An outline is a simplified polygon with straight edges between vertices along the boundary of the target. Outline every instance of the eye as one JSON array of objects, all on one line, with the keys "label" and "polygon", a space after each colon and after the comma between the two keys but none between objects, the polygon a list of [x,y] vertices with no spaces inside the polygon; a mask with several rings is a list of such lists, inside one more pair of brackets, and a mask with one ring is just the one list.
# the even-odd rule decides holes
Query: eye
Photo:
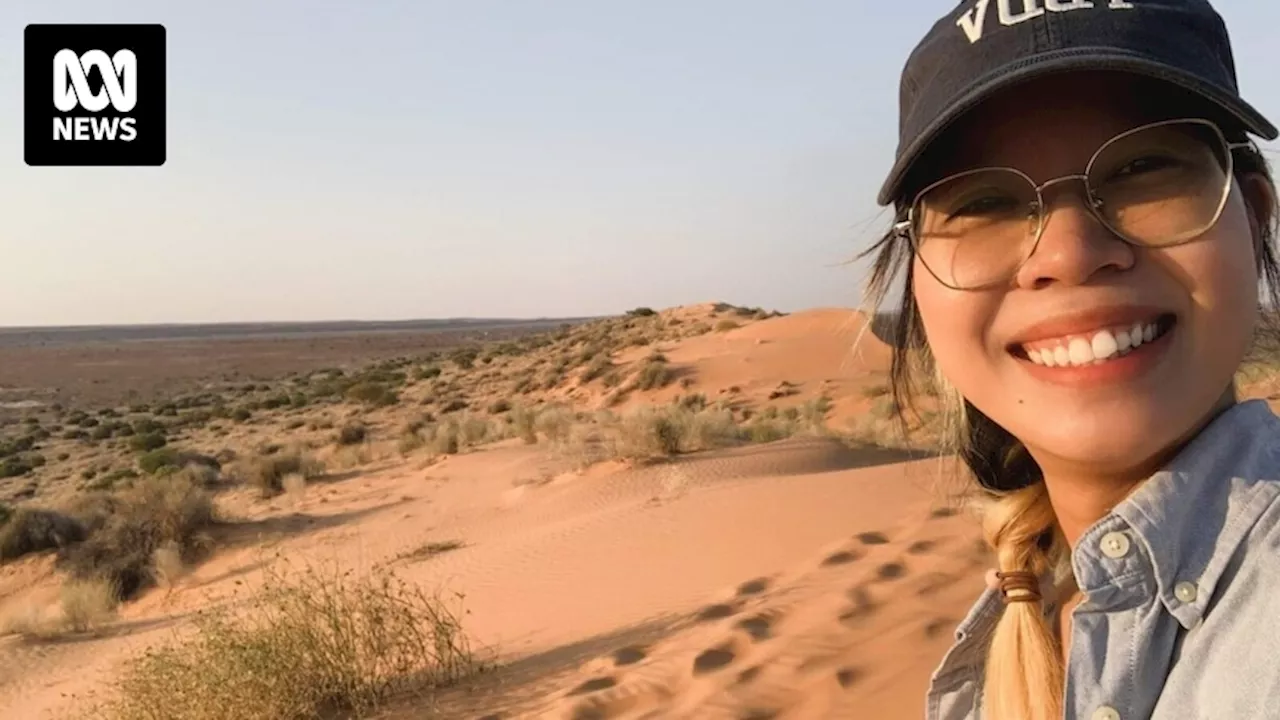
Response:
[{"label": "eye", "polygon": [[1146,155],[1129,161],[1108,174],[1107,180],[1120,180],[1165,170],[1174,169],[1183,164],[1178,159],[1167,155]]},{"label": "eye", "polygon": [[1020,203],[1015,199],[1006,195],[987,195],[970,199],[962,203],[948,214],[949,218],[982,216],[996,214],[1006,214],[1017,209]]}]

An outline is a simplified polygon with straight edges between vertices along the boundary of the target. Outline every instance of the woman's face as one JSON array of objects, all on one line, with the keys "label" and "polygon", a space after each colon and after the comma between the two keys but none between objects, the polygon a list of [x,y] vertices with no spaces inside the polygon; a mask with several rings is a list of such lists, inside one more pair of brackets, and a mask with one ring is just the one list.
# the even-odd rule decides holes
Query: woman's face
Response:
[{"label": "woman's face", "polygon": [[[942,284],[915,258],[913,289],[928,341],[942,374],[966,399],[1022,442],[1045,471],[1109,476],[1149,471],[1151,463],[1193,431],[1220,405],[1251,339],[1259,301],[1254,249],[1256,228],[1235,182],[1217,223],[1192,242],[1165,248],[1133,248],[1107,229],[1083,206],[1083,186],[1072,180],[1046,190],[1047,219],[1037,247],[1007,285],[976,291],[954,290]],[[1050,78],[995,98],[969,116],[949,142],[957,150],[939,176],[977,167],[1004,166],[1019,169],[1036,182],[1082,173],[1095,150],[1118,133],[1167,117],[1151,116],[1150,87],[1120,76],[1079,75]],[[1069,356],[1073,339],[1091,340],[1100,332],[1153,323],[1166,332],[1125,355],[1068,367],[1031,362],[1031,351],[1041,357],[1061,344]]]}]

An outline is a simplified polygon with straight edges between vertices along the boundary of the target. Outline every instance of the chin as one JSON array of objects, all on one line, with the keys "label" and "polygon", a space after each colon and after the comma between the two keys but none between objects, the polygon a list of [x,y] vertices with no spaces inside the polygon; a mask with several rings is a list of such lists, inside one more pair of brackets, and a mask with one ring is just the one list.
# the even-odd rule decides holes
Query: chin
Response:
[{"label": "chin", "polygon": [[1069,473],[1073,467],[1081,472],[1106,476],[1131,474],[1136,470],[1153,473],[1152,463],[1159,460],[1195,427],[1205,414],[1181,402],[1175,404],[1155,398],[1134,397],[1090,408],[1062,409],[1049,424],[1038,418],[1021,418],[1020,428],[1010,431],[1025,444],[1032,455],[1047,471],[1050,465],[1060,465]]}]

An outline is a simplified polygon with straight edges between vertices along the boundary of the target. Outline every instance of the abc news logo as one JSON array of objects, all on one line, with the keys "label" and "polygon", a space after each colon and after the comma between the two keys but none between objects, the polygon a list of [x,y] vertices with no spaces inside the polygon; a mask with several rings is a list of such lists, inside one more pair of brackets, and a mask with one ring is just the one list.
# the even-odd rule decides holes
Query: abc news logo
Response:
[{"label": "abc news logo", "polygon": [[165,31],[162,25],[27,25],[24,46],[25,104],[25,158],[28,165],[161,165],[165,163],[166,147],[165,109]]}]

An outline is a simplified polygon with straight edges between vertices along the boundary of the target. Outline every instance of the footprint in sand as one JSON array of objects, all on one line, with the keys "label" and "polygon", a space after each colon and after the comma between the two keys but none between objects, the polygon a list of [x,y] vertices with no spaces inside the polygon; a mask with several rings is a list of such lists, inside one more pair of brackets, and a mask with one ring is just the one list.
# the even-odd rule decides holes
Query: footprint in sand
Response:
[{"label": "footprint in sand", "polygon": [[599,691],[617,686],[617,680],[610,676],[604,676],[590,679],[582,683],[570,690],[567,694],[569,696],[581,695]]},{"label": "footprint in sand", "polygon": [[737,658],[738,654],[733,642],[729,641],[705,650],[696,657],[693,662],[693,675],[697,676],[720,670],[729,665]]},{"label": "footprint in sand", "polygon": [[889,540],[886,535],[881,532],[875,531],[870,531],[857,534],[855,538],[865,545],[871,546],[888,544]]},{"label": "footprint in sand", "polygon": [[836,682],[844,689],[849,689],[859,678],[861,673],[853,668],[844,667],[838,670],[835,674]]},{"label": "footprint in sand", "polygon": [[739,598],[744,597],[758,595],[768,590],[771,585],[771,581],[767,578],[761,577],[745,582],[738,586],[736,594]]},{"label": "footprint in sand", "polygon": [[822,560],[821,565],[827,567],[842,565],[856,561],[859,557],[856,553],[849,551],[839,551],[827,556]]},{"label": "footprint in sand", "polygon": [[756,642],[763,642],[773,637],[773,629],[778,619],[778,613],[766,611],[740,620],[735,625],[744,631]]},{"label": "footprint in sand", "polygon": [[907,569],[905,565],[899,562],[889,562],[878,567],[876,572],[879,579],[884,580],[895,580],[904,577],[907,573]]},{"label": "footprint in sand", "polygon": [[907,554],[918,555],[927,553],[931,551],[937,546],[937,542],[933,540],[923,540],[912,543],[907,549]]},{"label": "footprint in sand", "polygon": [[641,646],[634,645],[622,648],[614,652],[612,656],[615,667],[622,667],[634,664],[639,662],[648,656],[648,648]]},{"label": "footprint in sand", "polygon": [[738,612],[739,607],[734,604],[726,603],[721,603],[708,606],[699,611],[696,616],[696,622],[708,622],[729,617]]}]

